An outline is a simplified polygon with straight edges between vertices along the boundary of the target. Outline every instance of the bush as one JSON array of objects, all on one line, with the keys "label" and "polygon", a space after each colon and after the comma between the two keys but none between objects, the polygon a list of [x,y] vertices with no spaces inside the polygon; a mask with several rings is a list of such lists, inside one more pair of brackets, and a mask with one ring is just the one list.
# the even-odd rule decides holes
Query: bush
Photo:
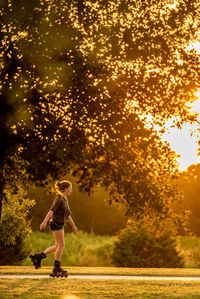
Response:
[{"label": "bush", "polygon": [[1,251],[0,260],[0,265],[14,265],[18,264],[26,258],[29,253],[29,251],[26,245],[26,237],[31,233],[30,224],[27,220],[27,217],[30,207],[34,205],[34,201],[27,199],[24,192],[22,188],[18,186],[18,192],[14,194],[8,190],[6,190],[7,196],[8,201],[4,203],[1,223],[0,228],[0,253]]},{"label": "bush", "polygon": [[0,243],[0,249],[1,253],[0,258],[0,265],[17,265],[21,264],[22,261],[25,260],[29,253],[29,250],[26,244],[22,238],[18,237],[17,236],[15,243],[16,244],[12,244],[6,245],[1,242]]},{"label": "bush", "polygon": [[[118,239],[114,244],[113,252],[111,257],[113,262],[116,266],[127,267],[172,267],[170,268],[179,267],[183,267],[184,263],[182,258],[177,251],[176,246],[176,240],[168,228],[162,229],[162,225],[155,225],[155,221],[149,218],[134,222],[130,222],[127,227],[120,232]],[[152,221],[151,225],[147,220]]]}]

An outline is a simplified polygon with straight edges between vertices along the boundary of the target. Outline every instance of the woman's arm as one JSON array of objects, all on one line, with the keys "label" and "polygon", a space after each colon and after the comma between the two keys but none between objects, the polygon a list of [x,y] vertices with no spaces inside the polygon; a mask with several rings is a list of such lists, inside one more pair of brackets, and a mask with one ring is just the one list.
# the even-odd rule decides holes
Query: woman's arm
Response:
[{"label": "woman's arm", "polygon": [[78,230],[76,226],[73,221],[72,217],[69,215],[67,219],[67,222],[69,222],[73,229],[75,234],[78,234]]},{"label": "woman's arm", "polygon": [[53,215],[53,211],[51,209],[47,214],[44,220],[40,225],[40,230],[45,229],[49,220],[52,216]]}]

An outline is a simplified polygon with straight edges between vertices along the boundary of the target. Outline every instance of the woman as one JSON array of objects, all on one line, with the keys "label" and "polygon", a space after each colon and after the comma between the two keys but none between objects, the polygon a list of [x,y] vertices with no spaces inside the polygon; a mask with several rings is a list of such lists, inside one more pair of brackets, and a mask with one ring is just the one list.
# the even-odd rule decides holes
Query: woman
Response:
[{"label": "woman", "polygon": [[72,186],[71,182],[67,181],[63,181],[61,182],[57,181],[55,185],[56,190],[58,194],[57,198],[55,199],[53,204],[50,210],[47,214],[44,220],[40,225],[40,230],[45,229],[50,218],[51,219],[49,224],[55,240],[55,245],[46,249],[46,250],[41,253],[30,256],[34,266],[37,270],[41,265],[41,260],[46,257],[46,255],[50,253],[55,252],[55,259],[52,276],[63,276],[67,277],[67,271],[63,270],[60,266],[60,261],[62,254],[64,246],[64,225],[65,221],[69,222],[73,229],[76,235],[78,233],[78,229],[75,225],[71,216],[71,212],[68,204],[67,195],[70,195],[72,192]]}]

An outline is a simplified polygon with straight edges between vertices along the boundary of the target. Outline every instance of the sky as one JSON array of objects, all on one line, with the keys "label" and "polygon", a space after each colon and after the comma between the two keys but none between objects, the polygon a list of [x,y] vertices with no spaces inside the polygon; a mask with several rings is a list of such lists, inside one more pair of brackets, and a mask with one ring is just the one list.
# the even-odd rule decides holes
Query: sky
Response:
[{"label": "sky", "polygon": [[[165,126],[170,129],[162,136],[162,140],[167,141],[169,142],[171,149],[181,156],[177,158],[177,161],[179,165],[179,169],[182,171],[186,170],[189,165],[193,164],[200,163],[200,156],[197,156],[198,148],[198,140],[200,140],[200,132],[197,131],[198,127],[197,123],[192,125],[188,124],[183,125],[182,129],[174,128],[170,128],[171,124],[172,126],[172,121],[168,121]],[[200,122],[200,92],[197,92],[196,95],[198,98],[192,105],[191,107],[192,111],[199,113],[198,119]]]},{"label": "sky", "polygon": [[[198,133],[198,124],[189,125],[191,124],[184,124],[181,130],[177,128],[171,128],[168,132],[163,135],[162,139],[169,142],[171,149],[175,151],[180,157],[176,159],[179,164],[179,169],[182,171],[186,170],[189,165],[193,164],[200,163],[200,156],[197,156],[198,148],[199,148],[198,144],[198,140],[200,140],[200,130]],[[199,114],[198,121],[200,121],[200,91],[195,93],[197,100],[190,104],[191,110]],[[185,50],[189,51],[193,49],[200,55],[200,44],[199,40],[194,42],[191,42]],[[172,125],[172,121],[169,121],[166,125],[167,129]]]}]

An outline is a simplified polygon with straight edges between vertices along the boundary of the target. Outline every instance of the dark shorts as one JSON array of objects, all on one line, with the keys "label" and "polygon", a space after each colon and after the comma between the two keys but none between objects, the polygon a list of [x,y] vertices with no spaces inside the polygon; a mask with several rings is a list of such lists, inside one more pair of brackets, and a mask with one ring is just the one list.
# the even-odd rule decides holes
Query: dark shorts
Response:
[{"label": "dark shorts", "polygon": [[51,231],[58,231],[63,230],[64,226],[64,224],[58,224],[51,221],[50,220],[49,224]]}]

